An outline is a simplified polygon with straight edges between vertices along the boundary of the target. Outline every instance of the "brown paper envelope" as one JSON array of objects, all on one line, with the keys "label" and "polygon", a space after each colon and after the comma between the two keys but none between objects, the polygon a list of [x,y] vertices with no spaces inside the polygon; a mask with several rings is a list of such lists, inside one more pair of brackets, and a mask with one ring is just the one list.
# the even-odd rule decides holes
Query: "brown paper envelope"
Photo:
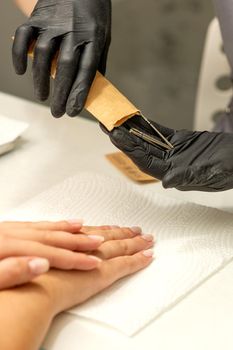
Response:
[{"label": "brown paper envelope", "polygon": [[[98,71],[94,80],[91,88],[84,108],[88,111],[100,122],[110,131],[115,127],[117,127],[121,125],[130,118],[137,114],[140,114],[140,112],[119,90]],[[52,63],[51,72],[51,76],[55,79],[56,72],[58,53]],[[33,58],[34,42],[30,47],[29,52],[29,56]]]},{"label": "brown paper envelope", "polygon": [[133,163],[131,159],[127,157],[124,153],[118,151],[118,152],[107,154],[106,157],[113,165],[125,175],[132,180],[141,183],[159,182],[158,181],[158,180],[148,175],[143,172]]},{"label": "brown paper envelope", "polygon": [[85,108],[101,122],[110,131],[115,127],[117,127],[121,125],[127,120],[131,117],[137,114],[140,114],[140,111],[123,95],[102,75],[98,71],[88,96],[85,106]]}]

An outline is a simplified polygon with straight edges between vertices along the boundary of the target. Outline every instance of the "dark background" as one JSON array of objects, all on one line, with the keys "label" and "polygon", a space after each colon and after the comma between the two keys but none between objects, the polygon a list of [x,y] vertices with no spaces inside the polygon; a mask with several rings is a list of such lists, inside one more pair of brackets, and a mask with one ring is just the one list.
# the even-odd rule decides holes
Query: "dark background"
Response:
[{"label": "dark background", "polygon": [[[113,39],[109,59],[107,76],[150,118],[175,128],[192,128],[193,116],[196,90],[203,46],[207,27],[214,15],[213,6],[211,0],[113,0]],[[27,99],[34,100],[30,71],[23,77],[16,76],[13,71],[11,63],[11,38],[17,26],[25,21],[25,18],[14,5],[13,1],[1,1],[0,22],[1,39],[0,44],[1,61],[0,72],[0,91],[16,95]]]}]

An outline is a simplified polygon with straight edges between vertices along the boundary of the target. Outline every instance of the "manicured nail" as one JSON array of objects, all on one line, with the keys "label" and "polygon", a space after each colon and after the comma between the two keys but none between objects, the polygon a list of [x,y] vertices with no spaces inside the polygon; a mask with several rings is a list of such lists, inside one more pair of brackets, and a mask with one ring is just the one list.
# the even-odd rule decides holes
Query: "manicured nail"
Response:
[{"label": "manicured nail", "polygon": [[143,239],[149,242],[153,241],[154,239],[154,237],[152,235],[148,234],[144,234],[140,237]]},{"label": "manicured nail", "polygon": [[34,275],[39,275],[45,273],[49,270],[49,261],[47,259],[38,258],[30,260],[28,264],[31,271]]},{"label": "manicured nail", "polygon": [[154,253],[153,250],[149,249],[150,250],[145,250],[143,253],[144,256],[150,258],[148,257],[153,257]]},{"label": "manicured nail", "polygon": [[81,219],[71,219],[67,220],[68,223],[74,226],[82,226],[83,224],[83,220]]},{"label": "manicured nail", "polygon": [[100,242],[102,242],[106,239],[102,236],[94,235],[88,235],[88,239],[89,238],[95,241]]},{"label": "manicured nail", "polygon": [[102,259],[99,258],[95,256],[89,255],[88,254],[88,258],[90,258],[92,260],[99,262],[99,263],[102,262]]},{"label": "manicured nail", "polygon": [[141,234],[142,233],[142,229],[140,227],[134,226],[136,227],[132,227],[130,228],[131,230],[132,231],[136,234]]}]

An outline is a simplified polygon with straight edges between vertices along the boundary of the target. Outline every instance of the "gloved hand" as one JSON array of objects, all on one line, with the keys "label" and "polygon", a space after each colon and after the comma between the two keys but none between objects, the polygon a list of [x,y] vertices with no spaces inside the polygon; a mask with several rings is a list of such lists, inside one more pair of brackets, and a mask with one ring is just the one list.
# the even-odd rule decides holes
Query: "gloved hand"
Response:
[{"label": "gloved hand", "polygon": [[175,188],[182,191],[204,191],[208,192],[217,191],[223,191],[233,188],[233,134],[208,132],[195,132],[184,130],[178,131],[153,123],[166,138],[171,142],[174,147],[171,151],[162,150],[159,146],[154,146],[129,133],[129,128],[134,127],[139,129],[147,133],[153,134],[152,130],[142,118],[135,116],[120,127],[115,129],[110,133],[102,126],[103,131],[108,134],[113,144],[126,154],[142,171],[162,181],[164,188]]},{"label": "gloved hand", "polygon": [[27,22],[19,27],[16,31],[13,46],[13,63],[17,74],[24,74],[27,68],[27,53],[31,42],[36,39],[33,64],[33,75],[35,94],[38,99],[42,101],[47,99],[49,95],[49,87],[51,62],[58,49],[59,51],[57,70],[52,97],[51,108],[52,114],[56,117],[60,117],[66,112],[71,116],[76,116],[83,108],[90,88],[97,70],[105,74],[107,55],[111,38],[111,0],[39,0]]}]

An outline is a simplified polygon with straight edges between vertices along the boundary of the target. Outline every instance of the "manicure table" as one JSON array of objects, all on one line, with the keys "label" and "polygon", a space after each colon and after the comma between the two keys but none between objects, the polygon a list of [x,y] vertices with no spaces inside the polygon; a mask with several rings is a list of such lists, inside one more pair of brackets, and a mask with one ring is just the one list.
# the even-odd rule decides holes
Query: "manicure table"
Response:
[{"label": "manicure table", "polygon": [[[30,125],[14,151],[0,157],[0,191],[1,195],[0,208],[2,214],[10,211],[24,202],[80,171],[86,171],[118,176],[126,181],[130,181],[106,160],[105,155],[116,150],[107,137],[100,129],[96,122],[81,117],[73,118],[64,117],[59,119],[54,119],[47,107],[12,96],[0,92],[1,114],[7,117],[26,122]],[[165,350],[177,349],[182,350],[218,350],[222,348],[232,350],[233,346],[232,328],[233,322],[233,263],[230,263],[187,296],[187,297],[131,338],[109,327],[83,318],[64,313],[57,317],[54,321],[42,347],[47,350],[116,350],[120,348],[124,350],[154,349]],[[232,212],[233,214],[233,190],[221,193],[185,193],[174,190],[164,190],[159,182],[141,185],[136,183],[135,186],[144,186],[148,189],[166,196],[182,199]],[[146,293],[139,302],[143,303]],[[0,124],[0,133],[4,132]]]}]

